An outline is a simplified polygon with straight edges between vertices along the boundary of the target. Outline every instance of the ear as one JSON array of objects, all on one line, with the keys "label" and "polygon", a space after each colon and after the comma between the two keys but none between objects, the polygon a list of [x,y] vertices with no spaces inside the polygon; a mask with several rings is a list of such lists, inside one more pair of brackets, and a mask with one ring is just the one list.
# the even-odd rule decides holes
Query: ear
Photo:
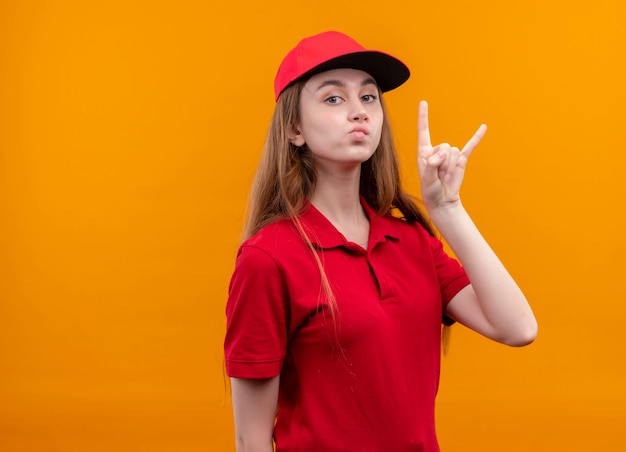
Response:
[{"label": "ear", "polygon": [[305,144],[305,140],[299,129],[298,130],[297,126],[292,128],[291,129],[288,135],[289,141],[295,146],[299,147],[304,145]]}]

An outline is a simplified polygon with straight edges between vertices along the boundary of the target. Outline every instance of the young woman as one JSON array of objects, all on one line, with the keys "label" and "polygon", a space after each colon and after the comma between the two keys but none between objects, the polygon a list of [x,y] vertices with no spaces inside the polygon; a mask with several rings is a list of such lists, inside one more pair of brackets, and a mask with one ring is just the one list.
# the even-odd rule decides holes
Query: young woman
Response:
[{"label": "young woman", "polygon": [[229,291],[225,345],[226,367],[231,380],[237,451],[273,451],[274,443],[277,451],[338,451],[371,452],[438,451],[434,421],[434,407],[439,378],[441,325],[457,321],[495,341],[519,347],[534,341],[538,326],[524,295],[478,231],[460,201],[459,190],[468,158],[487,130],[483,124],[462,149],[445,144],[431,145],[426,102],[419,103],[418,163],[423,203],[434,225],[454,251],[462,266],[444,253],[442,245],[415,203],[401,188],[396,154],[381,95],[407,81],[410,70],[399,60],[382,52],[370,51],[342,33],[328,32],[303,39],[282,61],[275,80],[276,109],[251,194],[247,224]]}]

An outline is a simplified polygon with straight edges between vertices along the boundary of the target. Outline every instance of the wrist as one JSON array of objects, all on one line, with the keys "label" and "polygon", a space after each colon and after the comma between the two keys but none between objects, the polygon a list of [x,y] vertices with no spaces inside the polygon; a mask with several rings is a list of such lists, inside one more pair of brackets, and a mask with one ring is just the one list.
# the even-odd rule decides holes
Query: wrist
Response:
[{"label": "wrist", "polygon": [[448,221],[449,219],[453,219],[463,214],[465,210],[460,200],[461,199],[450,202],[446,202],[433,206],[425,205],[427,211],[432,221],[436,223],[439,221]]}]

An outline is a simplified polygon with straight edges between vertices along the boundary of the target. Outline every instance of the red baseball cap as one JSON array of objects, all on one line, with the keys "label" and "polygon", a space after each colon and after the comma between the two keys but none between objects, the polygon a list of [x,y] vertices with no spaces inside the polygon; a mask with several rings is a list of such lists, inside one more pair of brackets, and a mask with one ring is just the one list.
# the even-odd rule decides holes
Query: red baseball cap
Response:
[{"label": "red baseball cap", "polygon": [[381,91],[385,92],[396,88],[404,83],[410,77],[410,72],[407,66],[398,59],[386,53],[374,50],[368,50],[347,35],[334,31],[327,31],[301,40],[296,47],[287,54],[280,65],[274,83],[275,97],[276,101],[284,89],[297,80],[304,77],[308,77],[321,72],[333,69],[345,68],[358,69],[368,73],[375,79]]}]

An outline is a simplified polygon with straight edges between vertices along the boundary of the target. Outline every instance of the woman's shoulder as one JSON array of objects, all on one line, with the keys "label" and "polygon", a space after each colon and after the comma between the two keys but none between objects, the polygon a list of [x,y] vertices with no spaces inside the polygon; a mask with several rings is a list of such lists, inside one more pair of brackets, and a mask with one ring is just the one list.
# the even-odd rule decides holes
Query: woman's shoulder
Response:
[{"label": "woman's shoulder", "polygon": [[286,219],[273,222],[263,227],[254,235],[241,244],[238,251],[236,267],[244,270],[266,274],[268,270],[283,273],[289,269],[298,268],[303,268],[314,261],[306,243],[298,232],[292,220]]},{"label": "woman's shoulder", "polygon": [[291,219],[280,219],[262,227],[258,232],[241,244],[241,248],[251,247],[261,249],[274,255],[285,249],[285,247],[293,246],[296,243],[302,243],[302,239],[298,233]]}]

